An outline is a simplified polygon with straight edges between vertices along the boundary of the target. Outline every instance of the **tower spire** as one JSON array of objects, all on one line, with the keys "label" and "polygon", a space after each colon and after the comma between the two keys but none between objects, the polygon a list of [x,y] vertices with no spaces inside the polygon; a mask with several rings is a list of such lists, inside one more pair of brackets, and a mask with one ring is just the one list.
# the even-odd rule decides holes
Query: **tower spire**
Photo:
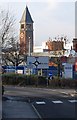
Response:
[{"label": "tower spire", "polygon": [[[25,53],[29,53],[29,50],[32,54],[33,50],[33,21],[30,13],[28,9],[27,4],[26,7],[22,15],[22,17],[20,21],[20,49],[22,50],[20,50],[22,54]],[[29,48],[30,45],[30,50]],[[30,43],[28,42],[30,41]],[[29,39],[30,37],[30,40]]]},{"label": "tower spire", "polygon": [[23,13],[22,17],[20,21],[20,23],[24,22],[29,23],[33,23],[33,21],[29,11],[27,5],[26,6],[26,7]]}]

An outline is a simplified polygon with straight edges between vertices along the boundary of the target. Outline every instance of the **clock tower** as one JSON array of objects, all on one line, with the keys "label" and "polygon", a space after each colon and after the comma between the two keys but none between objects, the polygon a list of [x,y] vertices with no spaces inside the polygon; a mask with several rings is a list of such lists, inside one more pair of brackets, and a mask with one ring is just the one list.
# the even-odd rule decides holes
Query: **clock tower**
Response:
[{"label": "clock tower", "polygon": [[[33,21],[27,6],[26,7],[23,13],[22,17],[20,21],[20,53],[23,54],[28,54],[30,50],[30,53],[34,52],[33,51]],[[29,47],[30,47],[30,48],[29,49]]]}]

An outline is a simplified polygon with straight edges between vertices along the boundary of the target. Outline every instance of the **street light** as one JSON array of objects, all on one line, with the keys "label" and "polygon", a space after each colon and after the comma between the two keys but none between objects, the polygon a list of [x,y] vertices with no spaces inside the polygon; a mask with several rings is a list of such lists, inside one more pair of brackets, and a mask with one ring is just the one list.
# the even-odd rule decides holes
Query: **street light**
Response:
[{"label": "street light", "polygon": [[31,49],[30,51],[31,47],[30,49],[31,45],[30,44],[31,40],[30,42],[31,38],[29,36],[29,56],[31,56]]},{"label": "street light", "polygon": [[60,76],[60,66],[61,68],[60,63],[60,56],[58,59],[58,79]]},{"label": "street light", "polygon": [[16,72],[16,68],[18,60],[18,52],[16,50],[15,57],[15,74]]},{"label": "street light", "polygon": [[[29,37],[29,56],[31,56],[31,48],[30,47],[31,47],[30,43],[32,42],[30,40],[32,39]],[[30,68],[30,76],[31,74],[31,66]]]}]

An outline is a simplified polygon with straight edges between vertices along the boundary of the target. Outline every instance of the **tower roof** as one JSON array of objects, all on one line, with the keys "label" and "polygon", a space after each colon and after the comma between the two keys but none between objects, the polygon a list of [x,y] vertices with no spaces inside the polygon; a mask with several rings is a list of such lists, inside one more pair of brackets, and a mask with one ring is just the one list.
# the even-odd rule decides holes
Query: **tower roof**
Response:
[{"label": "tower roof", "polygon": [[33,23],[33,21],[29,11],[27,5],[23,13],[22,17],[20,21],[20,23],[24,22],[29,23]]}]

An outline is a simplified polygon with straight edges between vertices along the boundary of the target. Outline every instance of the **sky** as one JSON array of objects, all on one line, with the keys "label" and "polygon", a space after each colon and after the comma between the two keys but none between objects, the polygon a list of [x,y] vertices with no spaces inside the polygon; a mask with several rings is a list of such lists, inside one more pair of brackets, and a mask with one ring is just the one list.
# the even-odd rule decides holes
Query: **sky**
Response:
[{"label": "sky", "polygon": [[19,23],[22,16],[23,12],[26,7],[26,5],[27,5],[31,15],[34,22],[33,29],[34,27],[34,45],[37,46],[41,46],[42,44],[42,42],[46,41],[50,38],[49,37],[53,39],[54,38],[58,36],[67,36],[67,37],[69,41],[70,44],[75,36],[75,1],[73,0],[37,0],[37,2],[34,0],[6,0],[6,3],[5,0],[0,0],[0,7],[1,9],[5,9],[5,10],[9,9],[11,13],[15,16],[16,20],[16,30],[18,35],[19,35],[20,27],[20,23]]}]

